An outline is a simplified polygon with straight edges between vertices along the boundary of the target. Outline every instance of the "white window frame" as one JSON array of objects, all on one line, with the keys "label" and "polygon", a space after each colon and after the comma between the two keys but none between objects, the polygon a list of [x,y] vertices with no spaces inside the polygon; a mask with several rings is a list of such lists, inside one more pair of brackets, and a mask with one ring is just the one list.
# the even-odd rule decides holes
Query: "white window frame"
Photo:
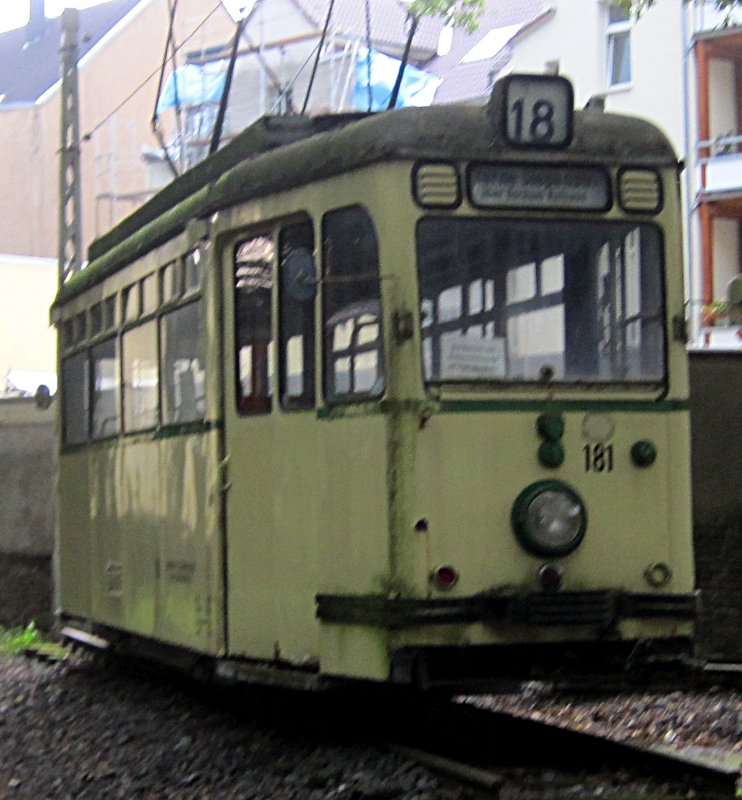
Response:
[{"label": "white window frame", "polygon": [[[631,85],[633,74],[633,67],[631,59],[631,31],[634,25],[634,18],[631,14],[627,19],[614,22],[610,22],[610,8],[619,4],[610,2],[605,5],[606,27],[606,81],[608,89],[621,88],[626,88]],[[627,35],[628,47],[628,59],[629,73],[628,80],[614,82],[613,77],[614,72],[615,46],[617,37]]]}]

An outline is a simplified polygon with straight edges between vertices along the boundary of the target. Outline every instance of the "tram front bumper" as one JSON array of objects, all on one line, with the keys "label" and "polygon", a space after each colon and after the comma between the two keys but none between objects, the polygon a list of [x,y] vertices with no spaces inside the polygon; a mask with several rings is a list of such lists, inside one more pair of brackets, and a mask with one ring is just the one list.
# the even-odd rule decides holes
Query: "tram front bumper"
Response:
[{"label": "tram front bumper", "polygon": [[632,619],[643,620],[652,619],[692,623],[697,617],[698,594],[636,593],[611,590],[506,593],[486,593],[464,597],[432,599],[390,598],[378,595],[317,595],[317,616],[322,622],[373,627],[391,630],[414,628],[422,626],[479,623],[506,623],[522,626],[593,626],[606,630],[623,620]]}]

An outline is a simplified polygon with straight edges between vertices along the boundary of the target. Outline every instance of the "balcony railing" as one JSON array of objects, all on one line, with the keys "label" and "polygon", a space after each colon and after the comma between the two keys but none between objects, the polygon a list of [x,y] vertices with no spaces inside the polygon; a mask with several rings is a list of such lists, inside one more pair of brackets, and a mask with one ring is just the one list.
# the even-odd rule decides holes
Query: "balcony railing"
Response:
[{"label": "balcony railing", "polygon": [[742,192],[742,135],[729,135],[710,140],[698,142],[698,163],[701,168],[701,192],[725,192],[738,190]]}]

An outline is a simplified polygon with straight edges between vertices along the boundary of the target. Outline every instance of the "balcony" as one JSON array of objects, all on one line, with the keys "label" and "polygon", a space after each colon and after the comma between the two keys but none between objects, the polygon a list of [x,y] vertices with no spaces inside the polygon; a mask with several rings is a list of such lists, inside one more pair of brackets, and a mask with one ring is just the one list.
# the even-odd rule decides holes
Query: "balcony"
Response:
[{"label": "balcony", "polygon": [[710,140],[705,140],[698,143],[698,163],[702,169],[701,190],[702,194],[709,194],[742,192],[742,136],[736,135],[729,135]]}]

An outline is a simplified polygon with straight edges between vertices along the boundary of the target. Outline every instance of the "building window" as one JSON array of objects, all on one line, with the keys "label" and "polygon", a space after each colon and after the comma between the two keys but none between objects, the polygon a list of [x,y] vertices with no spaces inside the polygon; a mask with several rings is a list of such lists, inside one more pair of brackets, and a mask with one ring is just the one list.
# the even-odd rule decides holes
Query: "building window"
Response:
[{"label": "building window", "polygon": [[619,4],[609,4],[607,11],[607,81],[609,86],[617,86],[630,83],[632,78],[631,69],[631,43],[630,39],[632,23],[630,10]]}]

